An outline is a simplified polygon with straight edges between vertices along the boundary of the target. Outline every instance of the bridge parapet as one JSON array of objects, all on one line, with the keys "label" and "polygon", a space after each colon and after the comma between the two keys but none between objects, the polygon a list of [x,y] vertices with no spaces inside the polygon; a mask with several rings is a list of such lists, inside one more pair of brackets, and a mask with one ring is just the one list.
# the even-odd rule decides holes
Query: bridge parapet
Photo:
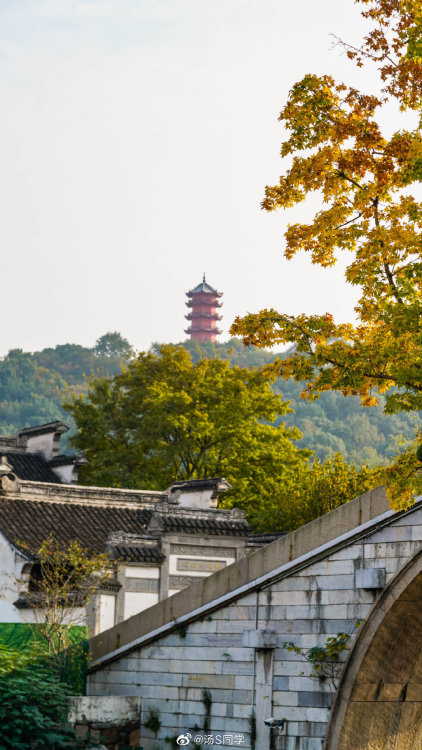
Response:
[{"label": "bridge parapet", "polygon": [[[159,709],[161,725],[156,737],[145,725],[141,731],[141,745],[148,750],[183,733],[201,738],[200,744],[231,744],[258,750],[268,750],[271,730],[263,721],[270,717],[284,724],[278,728],[277,750],[322,750],[334,693],[328,681],[312,677],[312,665],[302,654],[309,649],[326,644],[327,639],[342,631],[355,640],[356,620],[370,620],[372,610],[393,577],[422,546],[422,509],[420,503],[406,513],[394,513],[388,508],[383,491],[378,489],[278,540],[250,556],[104,633],[92,641],[94,659],[89,678],[89,694],[94,695],[138,695],[142,697],[144,716],[151,709]],[[288,651],[285,644],[292,641],[303,652]]]}]

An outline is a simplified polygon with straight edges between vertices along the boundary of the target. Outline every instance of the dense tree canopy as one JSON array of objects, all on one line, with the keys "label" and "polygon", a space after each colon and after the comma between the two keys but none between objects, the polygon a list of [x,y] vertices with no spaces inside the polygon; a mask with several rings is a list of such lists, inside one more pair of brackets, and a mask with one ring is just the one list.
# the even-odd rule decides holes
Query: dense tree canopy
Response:
[{"label": "dense tree canopy", "polygon": [[225,476],[233,487],[222,500],[223,505],[243,508],[255,531],[289,530],[339,505],[376,484],[373,470],[351,468],[341,456],[335,456],[324,463],[316,462],[312,468],[309,463],[310,452],[295,446],[300,434],[296,427],[287,428],[284,423],[289,411],[287,405],[271,388],[258,369],[239,368],[220,358],[199,358],[195,364],[185,348],[166,345],[132,359],[122,373],[111,378],[95,378],[91,380],[87,398],[82,395],[73,398],[67,406],[79,430],[73,440],[74,446],[85,451],[90,463],[83,469],[82,481],[89,484],[163,490],[175,480]]},{"label": "dense tree canopy", "polygon": [[104,334],[93,349],[76,344],[65,344],[31,353],[16,349],[11,350],[0,362],[0,430],[2,434],[13,434],[23,427],[66,418],[66,414],[62,407],[62,402],[67,389],[71,388],[74,392],[80,392],[86,389],[85,377],[101,373],[112,375],[120,371],[122,363],[129,354],[124,355],[125,341],[119,334],[116,341],[116,334]]},{"label": "dense tree canopy", "polygon": [[132,348],[128,340],[123,337],[119,332],[111,332],[106,334],[105,334],[98,339],[94,348],[95,353],[99,356],[105,356],[111,358],[117,358],[119,357],[124,360],[128,358],[132,352]]},{"label": "dense tree canopy", "polygon": [[313,262],[324,267],[333,265],[344,250],[348,251],[351,259],[345,273],[347,282],[359,286],[361,293],[356,309],[357,323],[336,323],[331,314],[294,316],[272,310],[264,310],[237,320],[231,329],[233,333],[242,335],[245,343],[263,346],[292,342],[295,346],[290,355],[266,368],[270,374],[307,382],[303,395],[311,399],[328,390],[337,390],[347,396],[358,395],[365,406],[377,405],[380,394],[385,394],[385,410],[390,413],[422,409],[422,253],[421,249],[422,205],[410,191],[410,186],[420,181],[422,174],[422,138],[419,128],[398,131],[390,137],[384,136],[376,116],[388,97],[394,97],[402,110],[420,108],[422,88],[422,17],[420,3],[407,0],[357,0],[365,5],[364,16],[372,20],[373,26],[360,51],[343,43],[348,54],[358,65],[375,64],[380,74],[381,91],[374,93],[361,92],[328,76],[307,75],[293,86],[280,118],[288,135],[280,152],[290,160],[277,186],[267,187],[263,207],[267,211],[294,206],[316,191],[324,203],[311,222],[290,225],[286,232],[285,256],[291,259],[300,249],[311,253]]},{"label": "dense tree canopy", "polygon": [[[274,391],[290,404],[292,411],[279,418],[289,427],[297,427],[303,435],[297,442],[298,447],[311,449],[316,457],[322,461],[339,451],[348,462],[359,466],[365,463],[374,466],[386,463],[395,452],[397,435],[409,440],[413,436],[415,423],[421,423],[420,414],[401,412],[390,415],[383,412],[385,397],[381,396],[379,405],[369,410],[362,408],[359,397],[344,397],[341,392],[325,391],[318,401],[305,401],[299,397],[306,384],[289,380],[277,379],[272,386]],[[21,428],[59,419],[65,420],[74,432],[73,420],[62,408],[63,399],[69,391],[75,394],[87,393],[88,381],[85,376],[104,374],[111,376],[121,372],[122,358],[96,354],[95,348],[88,348],[75,344],[66,344],[32,353],[12,349],[0,362],[0,434],[13,434]],[[241,339],[232,339],[222,343],[185,341],[183,345],[191,355],[194,362],[202,358],[220,358],[229,362],[231,366],[247,367],[263,367],[273,362],[278,356],[269,350],[243,346]],[[66,450],[66,441],[62,440],[62,450]],[[153,351],[159,352],[159,345],[154,345]]]},{"label": "dense tree canopy", "polygon": [[74,397],[67,406],[79,430],[72,441],[76,447],[85,451],[90,463],[83,470],[83,481],[100,485],[158,489],[162,490],[177,480],[221,476],[225,476],[233,486],[232,497],[241,497],[244,506],[251,502],[264,501],[285,487],[292,486],[309,453],[296,447],[294,441],[301,436],[297,429],[274,423],[277,418],[288,411],[287,405],[271,389],[259,371],[230,366],[228,362],[220,359],[200,359],[195,365],[184,347],[161,346],[158,353],[146,352],[131,360],[122,373],[111,378],[93,378],[87,396]]}]

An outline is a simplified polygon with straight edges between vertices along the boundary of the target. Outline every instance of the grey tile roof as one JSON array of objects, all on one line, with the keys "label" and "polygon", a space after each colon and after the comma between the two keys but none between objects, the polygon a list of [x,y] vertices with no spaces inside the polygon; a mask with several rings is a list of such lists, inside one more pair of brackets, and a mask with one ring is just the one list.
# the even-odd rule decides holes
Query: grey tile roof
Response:
[{"label": "grey tile roof", "polygon": [[165,556],[158,547],[133,545],[116,545],[111,548],[113,558],[128,562],[134,562],[161,563],[165,558]]},{"label": "grey tile roof", "polygon": [[117,531],[132,533],[145,534],[147,524],[151,516],[151,511],[135,508],[128,508],[109,505],[105,507],[98,505],[50,502],[36,500],[32,501],[0,497],[0,530],[11,543],[33,554],[51,534],[61,543],[68,545],[71,541],[76,540],[91,553],[104,552],[110,532]]},{"label": "grey tile roof", "polygon": [[57,474],[50,468],[49,464],[41,455],[19,452],[1,452],[6,458],[8,463],[13,467],[13,471],[19,479],[24,480],[36,481],[52,483],[62,483]]},{"label": "grey tile roof", "polygon": [[221,520],[216,518],[202,517],[196,517],[193,514],[188,517],[183,515],[157,514],[153,514],[153,522],[161,527],[164,532],[179,532],[195,534],[230,536],[247,536],[250,532],[250,528],[247,522],[242,520]]}]

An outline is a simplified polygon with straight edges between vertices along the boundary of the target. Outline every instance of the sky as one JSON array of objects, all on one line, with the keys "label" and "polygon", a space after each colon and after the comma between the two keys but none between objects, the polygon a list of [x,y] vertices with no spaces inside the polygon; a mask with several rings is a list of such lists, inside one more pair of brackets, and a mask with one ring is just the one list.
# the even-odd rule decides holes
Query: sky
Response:
[{"label": "sky", "polygon": [[[357,290],[343,283],[344,260],[333,270],[316,269],[304,255],[287,262],[283,257],[283,232],[287,223],[310,218],[316,205],[303,205],[287,212],[267,214],[259,209],[266,184],[276,184],[283,168],[279,150],[284,133],[277,118],[293,83],[309,72],[326,73],[369,90],[375,81],[367,70],[359,72],[338,48],[332,49],[331,32],[358,44],[366,28],[352,0],[135,0],[0,0],[0,246],[3,250],[1,296],[4,311],[0,355],[15,347],[32,352],[55,344],[76,343],[91,347],[104,332],[120,331],[138,351],[148,348],[152,342],[178,342],[185,339],[185,292],[199,283],[205,271],[208,282],[223,293],[223,341],[235,316],[273,306],[286,314],[332,312],[338,320],[352,320]],[[389,112],[385,126],[394,127],[397,114]]]}]

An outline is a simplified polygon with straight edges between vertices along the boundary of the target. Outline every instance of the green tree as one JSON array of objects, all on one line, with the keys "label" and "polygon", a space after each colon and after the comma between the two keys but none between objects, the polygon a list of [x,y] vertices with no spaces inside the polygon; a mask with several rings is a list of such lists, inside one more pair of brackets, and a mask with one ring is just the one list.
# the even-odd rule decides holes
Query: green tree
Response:
[{"label": "green tree", "polygon": [[70,747],[69,733],[61,730],[59,726],[66,719],[68,690],[64,684],[59,682],[46,661],[42,659],[25,656],[0,646],[0,750],[28,750],[32,748],[42,750]]},{"label": "green tree", "polygon": [[324,461],[314,460],[312,464],[304,468],[297,477],[297,483],[286,492],[275,489],[272,502],[258,508],[251,514],[255,530],[263,532],[273,530],[279,530],[290,531],[323,515],[342,505],[379,484],[379,472],[364,465],[360,468],[349,464],[341,454],[337,453]]},{"label": "green tree", "polygon": [[[356,323],[336,323],[331,314],[294,316],[274,310],[264,310],[237,320],[231,329],[233,333],[242,335],[245,343],[264,347],[293,341],[294,347],[289,356],[269,366],[268,374],[307,383],[302,395],[313,400],[323,391],[336,390],[347,396],[358,395],[364,406],[377,405],[380,394],[385,394],[385,410],[390,413],[422,409],[422,255],[421,251],[422,203],[411,194],[410,187],[422,179],[422,141],[420,127],[399,130],[389,137],[383,134],[378,115],[388,98],[392,96],[402,111],[409,109],[420,111],[422,87],[422,18],[420,2],[412,0],[357,0],[366,7],[362,15],[374,23],[360,50],[343,43],[349,57],[360,65],[375,64],[379,71],[382,93],[367,93],[335,81],[331,76],[308,74],[293,86],[280,117],[287,134],[280,153],[289,159],[278,185],[267,187],[263,207],[267,211],[292,207],[314,192],[322,197],[323,205],[311,222],[291,225],[286,232],[285,256],[289,259],[302,250],[311,254],[313,263],[326,267],[332,266],[342,252],[347,251],[349,261],[345,273],[346,281],[360,288]],[[394,485],[395,475],[405,478],[390,493],[405,504],[422,485],[422,476],[415,463],[409,468],[410,454],[387,475]]]},{"label": "green tree", "polygon": [[98,356],[103,356],[112,358],[116,358],[120,357],[122,360],[126,360],[132,353],[132,347],[127,339],[126,339],[118,332],[109,332],[100,337],[95,344],[94,351]]},{"label": "green tree", "polygon": [[295,428],[286,428],[283,423],[275,424],[276,418],[288,412],[288,405],[273,392],[259,370],[230,367],[229,362],[218,359],[200,359],[195,365],[185,348],[166,345],[159,348],[159,353],[147,352],[130,361],[122,373],[111,378],[95,378],[91,380],[87,397],[75,397],[66,404],[79,430],[73,439],[74,446],[85,451],[89,463],[83,470],[82,480],[91,484],[139,488],[164,489],[176,480],[223,476],[231,483],[230,502],[256,508],[270,502],[275,492],[292,490],[311,453],[294,446],[301,433]]},{"label": "green tree", "polygon": [[[29,582],[25,582],[25,598],[34,615],[33,638],[41,653],[44,654],[60,679],[72,679],[78,683],[77,670],[85,663],[86,619],[86,608],[93,598],[100,583],[112,577],[113,573],[112,566],[106,554],[90,554],[75,540],[66,545],[61,544],[50,535],[35,553],[36,561]],[[83,687],[79,679],[79,688]]]},{"label": "green tree", "polygon": [[[279,419],[289,427],[297,427],[303,435],[297,443],[298,447],[312,450],[315,457],[322,460],[340,451],[348,461],[356,464],[369,463],[375,466],[386,462],[395,451],[395,436],[400,435],[407,439],[413,438],[415,423],[421,424],[420,414],[412,412],[384,414],[385,396],[379,396],[379,405],[369,410],[362,408],[359,397],[345,397],[341,392],[327,391],[322,393],[318,401],[309,402],[300,398],[300,393],[306,386],[305,382],[278,379],[272,387],[285,401],[289,401],[293,412],[284,414]],[[62,418],[70,425],[71,431],[62,442],[62,450],[66,450],[66,446],[74,428],[73,421],[62,408],[62,402],[68,390],[75,394],[85,393],[88,387],[85,375],[105,375],[112,376],[121,372],[122,358],[96,354],[94,350],[75,344],[65,344],[33,353],[12,350],[0,362],[0,434],[13,434],[23,427]],[[187,341],[183,343],[195,363],[202,358],[219,358],[243,368],[263,367],[289,354],[279,354],[263,349],[245,347],[240,339],[233,338],[226,342],[218,343]],[[373,431],[373,439],[369,434],[367,419]],[[152,352],[159,352],[159,345],[154,345]]]}]

